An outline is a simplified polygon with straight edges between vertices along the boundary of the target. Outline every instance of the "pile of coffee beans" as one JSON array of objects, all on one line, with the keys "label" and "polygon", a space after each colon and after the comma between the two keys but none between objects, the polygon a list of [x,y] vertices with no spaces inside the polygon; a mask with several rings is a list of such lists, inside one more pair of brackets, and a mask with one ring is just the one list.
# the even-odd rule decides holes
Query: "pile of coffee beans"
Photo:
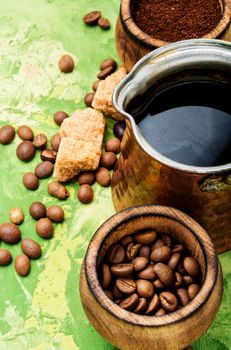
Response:
[{"label": "pile of coffee beans", "polygon": [[160,316],[176,311],[189,303],[197,294],[200,290],[202,282],[201,268],[197,260],[190,255],[187,249],[183,245],[176,242],[170,235],[162,234],[150,229],[150,230],[135,233],[135,234],[126,236],[109,248],[100,267],[99,274],[99,279],[102,287],[107,297],[124,309],[138,314]]},{"label": "pile of coffee beans", "polygon": [[101,11],[100,11],[94,10],[96,11],[92,11],[86,14],[83,18],[84,23],[89,26],[94,26],[98,25],[101,29],[106,30],[110,29],[111,23],[110,25],[110,21],[106,18],[101,16]]}]

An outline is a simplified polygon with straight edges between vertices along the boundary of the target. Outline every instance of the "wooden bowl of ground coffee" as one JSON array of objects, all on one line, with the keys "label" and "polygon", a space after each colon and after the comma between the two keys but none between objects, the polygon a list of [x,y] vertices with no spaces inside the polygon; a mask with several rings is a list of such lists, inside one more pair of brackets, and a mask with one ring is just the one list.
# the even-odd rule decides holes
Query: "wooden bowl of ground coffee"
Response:
[{"label": "wooden bowl of ground coffee", "polygon": [[210,238],[201,226],[185,214],[173,208],[153,205],[144,205],[130,208],[118,213],[106,221],[98,230],[93,237],[89,245],[82,267],[80,279],[80,296],[86,315],[97,331],[117,348],[125,350],[147,350],[151,349],[168,350],[182,349],[188,346],[206,331],[212,322],[220,306],[222,293],[222,274],[218,259]]},{"label": "wooden bowl of ground coffee", "polygon": [[116,31],[116,48],[121,61],[129,71],[139,59],[149,52],[168,43],[186,39],[199,38],[208,38],[212,39],[216,38],[231,41],[231,28],[230,24],[231,12],[231,0],[193,0],[189,1],[183,0],[170,0],[166,1],[152,0],[121,0],[120,14],[117,22]]}]

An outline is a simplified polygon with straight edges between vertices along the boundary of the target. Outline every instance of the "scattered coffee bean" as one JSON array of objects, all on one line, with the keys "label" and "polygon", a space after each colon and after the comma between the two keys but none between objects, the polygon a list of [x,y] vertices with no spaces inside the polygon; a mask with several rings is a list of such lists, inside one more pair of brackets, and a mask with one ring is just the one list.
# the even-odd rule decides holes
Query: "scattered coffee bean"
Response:
[{"label": "scattered coffee bean", "polygon": [[121,141],[123,137],[126,126],[125,122],[121,121],[123,122],[118,122],[114,124],[113,130],[115,137],[119,139]]},{"label": "scattered coffee bean", "polygon": [[97,76],[98,79],[103,80],[109,76],[114,72],[114,67],[110,66],[106,68],[98,73]]},{"label": "scattered coffee bean", "polygon": [[17,208],[14,208],[10,209],[10,220],[13,224],[18,225],[20,225],[24,220],[24,216],[23,212],[21,208],[15,207]]},{"label": "scattered coffee bean", "polygon": [[0,248],[0,266],[6,266],[10,264],[12,260],[12,256],[10,252],[6,249],[4,249]]},{"label": "scattered coffee bean", "polygon": [[24,238],[21,243],[21,247],[25,255],[26,255],[31,259],[37,259],[41,257],[42,253],[41,247],[40,246],[37,242],[32,239],[28,238]]},{"label": "scattered coffee bean", "polygon": [[6,222],[1,224],[0,225],[0,239],[4,242],[8,244],[15,244],[19,242],[21,238],[21,232],[19,228],[15,224]]},{"label": "scattered coffee bean", "polygon": [[6,145],[10,143],[14,140],[15,136],[15,129],[10,125],[6,125],[0,128],[0,144]]},{"label": "scattered coffee bean", "polygon": [[36,224],[36,231],[39,236],[43,238],[50,238],[52,237],[54,232],[54,228],[52,222],[47,218],[42,218],[38,220]]},{"label": "scattered coffee bean", "polygon": [[59,126],[61,125],[64,120],[65,119],[69,117],[69,115],[63,111],[59,111],[55,113],[53,117],[55,123]]},{"label": "scattered coffee bean", "polygon": [[115,283],[117,288],[123,293],[126,294],[133,294],[136,290],[136,282],[133,280],[125,278],[118,278]]},{"label": "scattered coffee bean", "polygon": [[84,185],[81,185],[78,191],[77,195],[80,202],[84,204],[88,204],[92,202],[93,200],[94,195],[93,190],[90,185],[86,184],[82,184]]},{"label": "scattered coffee bean", "polygon": [[33,191],[37,189],[39,185],[39,181],[37,177],[34,173],[30,172],[23,174],[23,183],[25,187],[29,190],[32,190]]},{"label": "scattered coffee bean", "polygon": [[115,154],[116,153],[110,152],[105,152],[105,153],[101,155],[100,162],[100,164],[101,166],[106,168],[110,170],[113,169],[114,166],[117,160],[117,158]]},{"label": "scattered coffee bean", "polygon": [[149,261],[146,258],[142,257],[136,257],[132,262],[133,268],[134,266],[134,271],[137,272],[141,270],[146,269],[144,268],[148,265]]},{"label": "scattered coffee bean", "polygon": [[190,300],[189,297],[187,289],[184,288],[180,288],[176,290],[176,295],[177,293],[178,299],[179,299],[182,306],[184,306],[188,304]]},{"label": "scattered coffee bean", "polygon": [[57,133],[53,135],[50,142],[51,142],[51,146],[53,150],[57,152],[59,148],[61,140],[61,138],[59,134],[60,133]]},{"label": "scattered coffee bean", "polygon": [[183,266],[190,276],[195,277],[199,277],[201,275],[201,271],[200,266],[198,262],[198,261],[191,257],[186,257],[183,262]]},{"label": "scattered coffee bean", "polygon": [[101,269],[100,280],[101,284],[104,289],[108,288],[111,282],[111,272],[109,266],[107,264],[103,264]]},{"label": "scattered coffee bean", "polygon": [[83,172],[79,174],[76,180],[79,184],[80,185],[86,184],[91,185],[93,185],[95,181],[95,176],[94,172],[89,171],[87,172]]},{"label": "scattered coffee bean", "polygon": [[153,243],[156,239],[157,235],[155,231],[146,231],[136,234],[135,235],[135,240],[139,243],[144,244],[148,244]]},{"label": "scattered coffee bean", "polygon": [[92,87],[93,91],[97,91],[97,89],[101,80],[99,80],[95,81],[92,85]]},{"label": "scattered coffee bean", "polygon": [[17,147],[16,151],[17,157],[21,160],[25,162],[29,162],[34,157],[35,153],[35,148],[34,144],[30,141],[22,141]]},{"label": "scattered coffee bean", "polygon": [[188,288],[188,295],[190,300],[191,300],[197,295],[200,290],[200,286],[196,284],[191,284]]},{"label": "scattered coffee bean", "polygon": [[59,65],[59,67],[60,71],[64,73],[71,73],[74,69],[75,64],[73,59],[70,55],[66,54],[64,55],[60,58],[58,65]]},{"label": "scattered coffee bean", "polygon": [[36,220],[46,217],[46,209],[45,205],[40,202],[35,202],[30,205],[29,212],[33,219],[34,218]]},{"label": "scattered coffee bean", "polygon": [[112,58],[106,58],[108,59],[104,59],[101,63],[100,66],[100,70],[103,70],[108,67],[113,67],[115,71],[117,67],[117,65],[116,61]]},{"label": "scattered coffee bean", "polygon": [[104,30],[106,30],[110,29],[111,23],[110,25],[110,21],[106,18],[102,17],[100,19],[99,17],[98,23],[99,27]]},{"label": "scattered coffee bean", "polygon": [[49,161],[44,161],[36,166],[35,170],[35,174],[38,178],[43,179],[47,178],[48,177],[52,174],[54,169],[54,165]]},{"label": "scattered coffee bean", "polygon": [[66,187],[60,184],[59,182],[55,181],[53,182],[51,182],[48,186],[48,193],[52,196],[59,199],[63,200],[69,197],[69,192],[66,188]]},{"label": "scattered coffee bean", "polygon": [[147,300],[145,298],[141,298],[140,297],[139,302],[136,308],[134,308],[136,309],[132,311],[135,313],[140,314],[144,313],[147,307]]},{"label": "scattered coffee bean", "polygon": [[160,293],[159,299],[160,297],[160,302],[162,306],[165,310],[166,311],[171,312],[176,310],[178,305],[178,301],[176,296],[173,293],[165,291],[165,292]]},{"label": "scattered coffee bean", "polygon": [[121,264],[125,257],[125,251],[123,247],[119,244],[115,243],[109,249],[107,253],[107,260],[112,264]]},{"label": "scattered coffee bean", "polygon": [[154,270],[157,275],[161,281],[162,282],[168,287],[171,287],[174,283],[175,277],[174,279],[174,274],[170,267],[162,263],[158,263],[154,266]]},{"label": "scattered coffee bean", "polygon": [[32,130],[29,126],[25,125],[23,125],[18,128],[17,133],[20,138],[25,141],[33,141],[34,137],[33,131]]},{"label": "scattered coffee bean", "polygon": [[138,279],[137,281],[136,279],[136,284],[137,292],[140,297],[148,298],[152,298],[154,294],[154,288],[153,284],[150,281],[142,279]]},{"label": "scattered coffee bean", "polygon": [[120,151],[120,143],[121,143],[119,139],[117,138],[113,138],[109,140],[106,143],[105,148],[107,152],[112,152],[116,154],[118,154]]},{"label": "scattered coffee bean", "polygon": [[164,262],[168,261],[171,255],[171,250],[170,248],[166,246],[161,246],[163,247],[156,248],[152,251],[151,256],[151,260],[153,260],[155,262]]},{"label": "scattered coffee bean", "polygon": [[57,152],[55,150],[51,149],[46,149],[42,151],[40,157],[42,161],[46,161],[50,162],[54,164],[56,160]]},{"label": "scattered coffee bean", "polygon": [[135,293],[131,295],[119,303],[120,307],[126,310],[131,311],[135,309],[133,308],[136,308],[139,302],[139,298],[137,294]]},{"label": "scattered coffee bean", "polygon": [[86,94],[84,98],[84,102],[87,107],[92,107],[92,103],[95,95],[95,93],[91,92],[87,94]]},{"label": "scattered coffee bean", "polygon": [[62,222],[64,219],[64,212],[62,208],[60,206],[56,205],[51,205],[53,206],[48,207],[46,211],[47,217],[52,221],[58,223]]},{"label": "scattered coffee bean", "polygon": [[98,24],[98,21],[101,16],[101,12],[99,11],[92,11],[88,13],[83,17],[83,19],[84,23],[89,26],[94,26]]},{"label": "scattered coffee bean", "polygon": [[47,143],[47,139],[46,135],[41,133],[41,134],[36,135],[34,139],[33,143],[36,149],[42,149],[46,148]]},{"label": "scattered coffee bean", "polygon": [[16,272],[21,276],[24,277],[29,274],[30,268],[30,260],[25,254],[21,254],[16,257],[14,264]]},{"label": "scattered coffee bean", "polygon": [[103,187],[107,187],[110,186],[111,180],[111,176],[109,170],[103,167],[99,167],[95,175],[97,183]]},{"label": "scattered coffee bean", "polygon": [[157,294],[154,294],[154,295],[149,304],[145,314],[148,315],[153,315],[157,310],[160,304],[160,302],[159,298]]},{"label": "scattered coffee bean", "polygon": [[133,264],[129,263],[125,264],[126,263],[122,264],[116,264],[111,267],[111,273],[116,276],[119,277],[126,277],[130,276],[133,271]]}]

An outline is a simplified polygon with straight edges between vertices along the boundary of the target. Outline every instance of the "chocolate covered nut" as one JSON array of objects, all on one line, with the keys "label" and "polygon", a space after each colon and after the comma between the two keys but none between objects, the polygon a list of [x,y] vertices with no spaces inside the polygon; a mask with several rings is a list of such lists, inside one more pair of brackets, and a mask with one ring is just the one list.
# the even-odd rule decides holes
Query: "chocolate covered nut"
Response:
[{"label": "chocolate covered nut", "polygon": [[54,164],[56,160],[57,152],[55,150],[51,149],[47,149],[42,151],[40,157],[42,161],[48,161]]},{"label": "chocolate covered nut", "polygon": [[98,79],[102,80],[109,76],[110,75],[114,72],[114,68],[111,66],[108,67],[98,73],[97,76]]},{"label": "chocolate covered nut", "polygon": [[122,246],[127,246],[128,244],[133,242],[133,236],[131,235],[127,235],[129,236],[124,236],[121,240],[120,242]]},{"label": "chocolate covered nut", "polygon": [[21,208],[15,207],[17,208],[14,208],[10,209],[10,214],[9,212],[10,220],[11,222],[16,225],[20,225],[24,220],[24,216],[23,212]]},{"label": "chocolate covered nut", "polygon": [[168,262],[168,266],[173,270],[175,270],[180,260],[181,256],[181,254],[179,253],[176,253],[172,254],[172,255]]},{"label": "chocolate covered nut", "polygon": [[16,272],[21,276],[24,277],[29,274],[30,268],[30,260],[25,254],[21,254],[16,257],[14,264]]},{"label": "chocolate covered nut", "polygon": [[134,271],[137,272],[144,269],[148,264],[148,260],[146,258],[142,257],[139,257],[135,258],[132,262],[133,268],[134,266]]},{"label": "chocolate covered nut", "polygon": [[146,311],[146,315],[152,315],[156,312],[159,307],[160,303],[159,298],[157,294],[154,294],[154,295],[150,302]]},{"label": "chocolate covered nut", "polygon": [[6,145],[10,143],[14,140],[15,134],[15,129],[10,125],[6,125],[0,128],[0,144]]},{"label": "chocolate covered nut", "polygon": [[59,126],[61,125],[64,120],[65,119],[69,117],[69,115],[63,111],[59,111],[55,113],[53,117],[55,123]]},{"label": "chocolate covered nut", "polygon": [[52,175],[54,169],[54,165],[52,163],[48,161],[44,161],[36,166],[35,170],[35,174],[38,178],[43,179],[44,179]]},{"label": "chocolate covered nut", "polygon": [[95,81],[92,85],[92,87],[93,91],[96,91],[99,85],[100,81],[101,80],[99,80]]},{"label": "chocolate covered nut", "polygon": [[154,287],[158,289],[162,289],[166,288],[165,284],[159,279],[156,279],[153,283]]},{"label": "chocolate covered nut", "polygon": [[154,270],[154,266],[152,265],[150,265],[143,270],[138,273],[137,276],[140,278],[148,280],[154,280],[154,279],[156,276],[156,274]]},{"label": "chocolate covered nut", "polygon": [[17,133],[20,138],[25,141],[33,141],[34,137],[34,136],[33,132],[31,128],[25,125],[23,125],[18,128]]},{"label": "chocolate covered nut", "polygon": [[183,262],[183,265],[188,274],[193,277],[199,277],[201,275],[201,271],[200,266],[197,260],[191,257],[186,257]]},{"label": "chocolate covered nut", "polygon": [[163,308],[168,312],[172,312],[176,310],[178,305],[178,301],[176,297],[173,293],[166,291],[161,293],[160,294],[159,299],[160,297],[160,302]]},{"label": "chocolate covered nut", "polygon": [[106,18],[102,17],[100,19],[99,17],[98,23],[99,27],[104,30],[106,30],[110,29],[111,23],[110,25],[110,21]]},{"label": "chocolate covered nut", "polygon": [[132,311],[135,313],[140,314],[144,313],[147,307],[147,300],[145,298],[141,298],[140,297],[139,302],[136,308],[134,308],[136,309]]},{"label": "chocolate covered nut", "polygon": [[177,288],[181,286],[182,286],[183,282],[183,278],[181,274],[179,272],[175,272],[175,287]]},{"label": "chocolate covered nut", "polygon": [[144,257],[149,260],[150,258],[151,250],[149,246],[147,245],[143,245],[139,250],[138,255],[142,257]]},{"label": "chocolate covered nut", "polygon": [[95,95],[95,93],[91,92],[89,93],[87,93],[84,98],[84,102],[87,107],[91,107],[92,105],[93,100]]},{"label": "chocolate covered nut", "polygon": [[118,243],[114,243],[109,249],[107,253],[107,260],[112,264],[118,264],[122,263],[125,257],[125,251],[123,247],[119,244]]},{"label": "chocolate covered nut", "polygon": [[157,317],[158,317],[162,316],[166,314],[166,311],[162,308],[161,308],[153,315]]},{"label": "chocolate covered nut", "polygon": [[59,182],[55,181],[53,182],[51,182],[48,186],[48,193],[52,196],[56,198],[64,200],[65,199],[68,197],[69,197],[69,192],[66,188],[66,187],[60,184]]},{"label": "chocolate covered nut", "polygon": [[79,174],[76,180],[80,185],[86,184],[91,185],[93,185],[95,181],[95,174],[93,172],[89,171],[87,172],[83,172]]},{"label": "chocolate covered nut", "polygon": [[151,260],[153,260],[155,262],[164,262],[168,261],[171,255],[171,250],[170,248],[166,246],[161,246],[163,247],[156,248],[152,251],[151,256]]},{"label": "chocolate covered nut", "polygon": [[153,231],[146,231],[135,234],[135,240],[139,243],[144,244],[148,244],[153,243],[156,239],[157,235],[155,231],[151,230]]},{"label": "chocolate covered nut", "polygon": [[176,290],[176,295],[177,293],[178,299],[179,299],[182,306],[184,306],[188,304],[190,299],[189,298],[188,292],[187,289],[183,288],[180,288]]},{"label": "chocolate covered nut", "polygon": [[15,244],[19,242],[21,238],[21,232],[19,228],[16,225],[12,223],[5,222],[5,223],[0,224],[0,239],[4,242],[8,244]]},{"label": "chocolate covered nut", "polygon": [[154,287],[152,283],[150,281],[142,279],[138,279],[137,281],[136,279],[136,286],[137,292],[140,297],[149,298],[151,298],[154,294]]},{"label": "chocolate covered nut", "polygon": [[124,279],[120,278],[116,280],[116,287],[124,294],[131,294],[135,293],[136,289],[136,282],[134,280],[123,278]]},{"label": "chocolate covered nut", "polygon": [[50,141],[52,149],[57,152],[59,148],[61,140],[61,138],[59,134],[60,133],[58,133],[54,134],[51,138],[51,141]]},{"label": "chocolate covered nut", "polygon": [[25,162],[29,162],[34,157],[35,153],[35,148],[34,144],[30,141],[22,141],[17,147],[16,151],[17,157],[21,160]]},{"label": "chocolate covered nut", "polygon": [[123,122],[118,122],[114,124],[113,130],[115,137],[116,137],[121,141],[123,137],[126,126],[125,122],[121,121]]},{"label": "chocolate covered nut", "polygon": [[12,260],[12,256],[10,252],[6,249],[4,249],[0,248],[0,266],[6,266],[10,264]]},{"label": "chocolate covered nut", "polygon": [[37,242],[32,239],[28,238],[26,238],[22,240],[21,247],[25,255],[32,259],[37,259],[41,257],[42,251],[40,246]]},{"label": "chocolate covered nut", "polygon": [[59,61],[58,65],[61,72],[66,73],[70,73],[74,70],[74,66],[75,66],[73,58],[70,55],[66,54],[62,56]]},{"label": "chocolate covered nut", "polygon": [[88,204],[92,202],[93,200],[94,194],[92,189],[91,186],[87,184],[82,184],[84,185],[81,185],[78,191],[77,195],[80,202],[84,204]]},{"label": "chocolate covered nut", "polygon": [[29,212],[33,219],[34,218],[36,220],[46,217],[46,207],[40,202],[35,202],[30,205]]},{"label": "chocolate covered nut", "polygon": [[112,152],[116,154],[120,152],[120,140],[117,138],[113,138],[109,140],[106,143],[105,148],[107,152]]},{"label": "chocolate covered nut", "polygon": [[101,284],[104,289],[108,288],[111,282],[111,272],[109,266],[107,264],[103,264],[101,269],[100,280]]},{"label": "chocolate covered nut", "polygon": [[131,295],[130,296],[123,300],[119,303],[119,306],[126,310],[130,311],[134,310],[137,306],[139,302],[139,298],[137,294],[135,293]]},{"label": "chocolate covered nut", "polygon": [[129,260],[133,260],[136,256],[141,246],[141,244],[129,243],[131,244],[128,244],[126,252],[126,254]]},{"label": "chocolate covered nut", "polygon": [[42,149],[46,148],[47,142],[47,138],[45,134],[39,134],[35,136],[33,143],[36,149]]},{"label": "chocolate covered nut", "polygon": [[115,71],[116,67],[117,69],[117,64],[115,60],[112,58],[106,58],[108,59],[104,59],[100,64],[100,70],[103,70],[108,67],[113,67]]},{"label": "chocolate covered nut", "polygon": [[48,218],[52,221],[58,223],[62,222],[64,219],[64,212],[62,208],[60,206],[56,205],[53,205],[48,208],[47,207],[46,213]]},{"label": "chocolate covered nut", "polygon": [[109,290],[108,289],[104,290],[105,293],[110,300],[113,301],[114,297],[112,292]]},{"label": "chocolate covered nut", "polygon": [[117,264],[112,266],[111,269],[111,273],[116,276],[119,277],[125,277],[130,276],[133,271],[133,264],[129,263],[127,264]]},{"label": "chocolate covered nut", "polygon": [[198,294],[200,290],[200,286],[196,284],[191,284],[188,288],[188,295],[190,300],[191,300]]},{"label": "chocolate covered nut", "polygon": [[54,228],[52,222],[47,218],[40,218],[36,224],[36,231],[39,236],[47,239],[52,237],[54,232]]},{"label": "chocolate covered nut", "polygon": [[34,173],[30,172],[23,174],[23,183],[25,187],[29,190],[32,190],[33,191],[37,189],[39,185],[39,181],[37,177]]},{"label": "chocolate covered nut", "polygon": [[113,169],[114,166],[117,160],[117,158],[115,154],[116,153],[110,152],[105,152],[105,153],[101,155],[100,162],[100,164],[101,166],[110,170]]},{"label": "chocolate covered nut", "polygon": [[96,171],[96,173],[95,175],[97,183],[103,187],[107,187],[110,186],[111,182],[111,177],[110,173],[107,168],[101,167]]},{"label": "chocolate covered nut", "polygon": [[162,263],[158,263],[154,266],[154,270],[160,280],[168,287],[170,287],[174,285],[174,280],[175,280],[173,271],[172,271],[170,267]]},{"label": "chocolate covered nut", "polygon": [[98,21],[101,16],[101,12],[99,11],[92,11],[88,13],[83,17],[83,19],[84,23],[89,26],[94,26],[98,24]]}]

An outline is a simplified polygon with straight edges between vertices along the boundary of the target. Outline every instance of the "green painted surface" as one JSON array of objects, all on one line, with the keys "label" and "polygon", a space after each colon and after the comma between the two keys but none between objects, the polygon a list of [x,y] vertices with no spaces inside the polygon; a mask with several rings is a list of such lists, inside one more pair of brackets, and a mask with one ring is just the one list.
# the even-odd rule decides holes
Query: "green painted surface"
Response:
[{"label": "green painted surface", "polygon": [[[94,184],[95,198],[92,204],[85,206],[80,204],[76,198],[78,186],[75,182],[68,185],[71,195],[67,201],[60,202],[47,194],[47,184],[51,179],[40,181],[39,189],[35,192],[27,191],[22,185],[22,176],[24,172],[33,170],[39,159],[39,153],[31,163],[24,163],[18,160],[15,154],[16,146],[20,141],[17,136],[13,143],[7,146],[0,145],[0,222],[8,220],[9,208],[20,206],[25,212],[25,221],[21,227],[23,237],[35,238],[43,247],[43,257],[37,261],[32,261],[31,271],[28,277],[22,279],[15,273],[13,263],[8,267],[0,268],[0,350],[95,350],[112,349],[110,345],[100,337],[88,323],[81,306],[78,289],[79,270],[89,240],[96,229],[103,221],[114,213],[111,197],[110,189],[104,189]],[[52,119],[53,112],[62,109],[72,114],[77,108],[83,108],[83,98],[94,81],[100,61],[109,56],[116,57],[114,42],[114,29],[119,7],[119,0],[111,0],[0,0],[0,126],[8,122],[17,127],[22,124],[29,124],[36,133],[43,132],[49,137],[58,130]],[[220,257],[224,273],[224,295],[221,309],[208,333],[194,345],[193,349],[201,350],[212,349],[216,350],[231,349],[231,309],[230,302],[231,276],[231,253],[227,253]],[[48,241],[43,240],[35,234],[35,223],[28,214],[28,207],[34,201],[41,201],[47,205],[58,203],[65,209],[66,219],[64,223],[56,226],[54,238]],[[105,33],[99,28],[87,28],[82,22],[82,16],[87,12],[94,9],[99,9],[112,21],[112,29]],[[75,72],[68,75],[61,74],[56,66],[61,54],[69,52],[74,57],[76,64]],[[10,248],[14,258],[21,252],[19,244]],[[111,136],[113,122],[108,120],[106,139]],[[1,242],[2,247],[7,246]]]}]

